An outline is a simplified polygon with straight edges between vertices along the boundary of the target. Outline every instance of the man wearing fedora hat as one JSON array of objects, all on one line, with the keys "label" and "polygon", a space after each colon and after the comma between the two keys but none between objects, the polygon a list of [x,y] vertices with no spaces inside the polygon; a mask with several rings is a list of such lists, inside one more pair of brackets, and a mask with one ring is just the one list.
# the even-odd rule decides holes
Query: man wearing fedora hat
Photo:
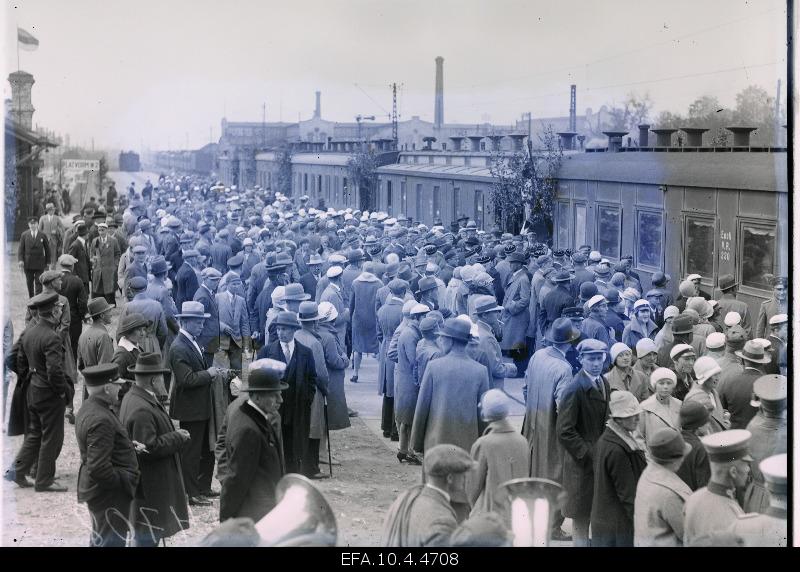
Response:
[{"label": "man wearing fedora hat", "polygon": [[92,519],[92,531],[90,546],[101,547],[124,547],[130,525],[128,519],[131,503],[136,494],[140,475],[137,458],[137,444],[133,442],[112,408],[118,406],[118,394],[122,383],[116,365],[109,363],[88,367],[83,371],[90,396],[79,410],[76,421],[76,436],[81,458],[77,487],[78,503],[87,503]]},{"label": "man wearing fedora hat", "polygon": [[469,450],[479,435],[478,405],[481,397],[489,388],[489,374],[486,367],[469,358],[466,350],[470,339],[471,324],[464,320],[450,317],[439,329],[440,345],[444,355],[428,363],[421,381],[413,419],[410,441],[410,448],[416,452],[425,453],[437,444],[450,443]]},{"label": "man wearing fedora hat", "polygon": [[[131,387],[133,380],[128,371],[129,367],[134,365],[142,352],[139,344],[146,334],[146,329],[149,321],[141,314],[133,313],[127,315],[118,322],[116,333],[119,339],[111,361],[118,366],[120,377],[127,381],[120,392],[120,399],[123,399],[125,394]],[[167,393],[158,397],[163,401],[167,399]],[[166,384],[168,390],[170,385]]]},{"label": "man wearing fedora hat", "polygon": [[289,386],[284,396],[284,402],[280,408],[284,456],[287,472],[294,472],[310,476],[315,475],[318,471],[312,472],[314,461],[310,446],[311,406],[318,388],[317,381],[316,366],[312,350],[295,340],[295,334],[302,327],[296,313],[282,310],[275,319],[277,338],[259,351],[258,359],[267,358],[288,364],[283,379]]},{"label": "man wearing fedora hat", "polygon": [[733,275],[727,274],[719,276],[718,283],[721,294],[718,304],[720,315],[725,316],[730,312],[738,312],[742,319],[741,324],[747,334],[748,339],[752,337],[753,328],[752,320],[748,304],[742,301],[737,299],[738,285]]},{"label": "man wearing fedora hat", "polygon": [[530,280],[524,268],[525,256],[519,252],[512,252],[507,259],[511,266],[511,273],[505,288],[505,297],[502,305],[504,309],[501,318],[503,322],[503,335],[501,341],[501,347],[507,355],[513,358],[519,371],[525,370],[527,356],[526,337],[530,316],[528,311],[531,293]]},{"label": "man wearing fedora hat", "polygon": [[707,426],[710,416],[710,412],[706,406],[697,400],[687,400],[681,405],[679,417],[680,421],[681,433],[684,439],[692,448],[683,461],[676,474],[694,491],[706,486],[710,478],[710,466],[707,452],[699,439],[709,433]]},{"label": "man wearing fedora hat", "polygon": [[155,546],[163,539],[189,528],[188,508],[179,455],[181,450],[190,439],[190,433],[185,429],[175,429],[172,421],[159,399],[159,395],[164,394],[164,376],[169,370],[164,368],[160,354],[139,354],[135,364],[127,367],[126,376],[135,378],[135,383],[122,400],[119,417],[131,439],[143,445],[144,449],[138,452],[140,475],[139,486],[131,508],[131,516],[135,546]]},{"label": "man wearing fedora hat", "polygon": [[634,547],[679,547],[684,545],[684,507],[692,492],[688,485],[676,474],[684,459],[691,452],[691,446],[685,442],[680,432],[672,427],[664,427],[655,432],[647,445],[648,453],[647,466],[642,473],[637,484],[634,505]]},{"label": "man wearing fedora hat", "polygon": [[181,428],[189,432],[192,441],[181,452],[181,462],[184,482],[190,505],[207,506],[212,503],[204,495],[211,492],[211,482],[214,464],[213,446],[216,441],[216,432],[212,435],[212,424],[216,423],[216,401],[212,399],[213,391],[212,384],[218,383],[222,377],[230,377],[230,373],[208,364],[204,358],[204,348],[197,342],[204,329],[204,321],[212,316],[204,311],[203,303],[190,301],[183,304],[181,313],[176,316],[180,319],[181,329],[169,350],[168,363],[174,377],[171,388],[170,416],[179,421]]},{"label": "man wearing fedora hat", "polygon": [[82,280],[87,296],[89,293],[89,286],[92,273],[91,262],[87,242],[87,235],[88,231],[85,223],[81,224],[77,224],[77,236],[68,248],[67,253],[77,260],[74,265],[74,273]]},{"label": "man wearing fedora hat", "polygon": [[336,309],[338,313],[338,317],[336,323],[337,330],[339,333],[340,340],[345,347],[348,348],[346,332],[350,321],[350,312],[349,305],[345,305],[345,301],[342,282],[343,270],[341,266],[331,266],[326,273],[328,283],[320,297],[320,302],[326,301],[331,303]]},{"label": "man wearing fedora hat", "polygon": [[273,425],[272,419],[276,418],[283,403],[282,391],[289,389],[289,385],[282,380],[287,368],[284,363],[270,359],[262,359],[251,363],[247,384],[241,390],[247,394],[247,401],[233,403],[228,413],[224,438],[227,471],[222,483],[220,499],[220,521],[238,517],[248,517],[257,522],[274,508],[276,501],[276,487],[286,470],[280,435]]},{"label": "man wearing fedora hat", "polygon": [[594,470],[594,490],[591,514],[592,532],[592,546],[632,547],[634,539],[634,506],[638,481],[646,466],[644,442],[635,433],[638,425],[641,408],[636,397],[628,391],[618,390],[612,393],[609,402],[610,418],[604,431],[597,443]]},{"label": "man wearing fedora hat", "polygon": [[753,460],[748,449],[751,434],[743,429],[733,429],[704,436],[701,441],[708,454],[711,470],[711,477],[707,486],[695,491],[686,502],[685,513],[684,545],[691,546],[718,531],[728,529],[744,512],[737,501],[737,495],[743,493],[750,476],[750,464]]},{"label": "man wearing fedora hat", "polygon": [[117,289],[117,277],[118,261],[122,253],[116,240],[109,236],[107,223],[103,221],[97,224],[98,236],[93,239],[89,249],[92,271],[92,283],[95,297],[103,296],[111,305],[115,304],[115,293]]},{"label": "man wearing fedora hat", "polygon": [[573,277],[567,270],[562,270],[550,275],[550,280],[557,286],[547,293],[541,301],[538,320],[539,320],[543,332],[549,332],[551,327],[555,320],[561,317],[561,312],[566,308],[574,306],[575,302],[575,298],[571,289],[571,282]]},{"label": "man wearing fedora hat", "polygon": [[166,323],[164,308],[158,302],[147,296],[147,279],[135,275],[128,283],[129,288],[134,297],[125,305],[120,313],[120,321],[125,316],[132,313],[139,313],[144,315],[150,323],[147,330],[147,336],[141,341],[143,351],[159,353],[165,344],[168,331]]},{"label": "man wearing fedora hat", "polygon": [[[78,342],[78,370],[82,372],[87,367],[111,362],[114,354],[114,345],[111,337],[108,333],[107,326],[111,324],[111,311],[113,307],[109,305],[106,299],[102,297],[97,297],[89,301],[88,312],[92,320],[92,326],[82,332]],[[86,386],[84,386],[84,400],[88,397]]]},{"label": "man wearing fedora hat", "polygon": [[502,325],[499,319],[503,307],[498,305],[493,295],[479,295],[474,300],[474,315],[476,320],[479,336],[478,357],[477,361],[487,367],[490,375],[490,386],[494,388],[503,389],[505,377],[516,377],[518,373],[516,365],[503,362],[502,350],[496,336],[502,334]]},{"label": "man wearing fedora hat", "polygon": [[744,429],[759,410],[751,404],[753,393],[753,386],[755,381],[766,373],[766,367],[771,361],[771,357],[767,355],[762,345],[749,339],[745,344],[742,350],[738,350],[734,353],[741,359],[743,369],[740,373],[725,377],[718,390],[722,407],[731,412],[730,429]]},{"label": "man wearing fedora hat", "polygon": [[303,286],[304,291],[312,297],[316,296],[318,282],[321,277],[321,272],[323,261],[321,257],[317,254],[313,252],[310,256],[307,266],[308,269],[306,273],[300,275],[299,281]]}]

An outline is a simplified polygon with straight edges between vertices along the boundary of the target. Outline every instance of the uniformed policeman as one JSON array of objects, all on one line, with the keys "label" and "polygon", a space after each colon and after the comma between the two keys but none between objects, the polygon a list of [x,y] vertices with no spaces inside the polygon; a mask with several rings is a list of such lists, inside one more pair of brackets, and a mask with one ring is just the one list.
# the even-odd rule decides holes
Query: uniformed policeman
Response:
[{"label": "uniformed policeman", "polygon": [[738,518],[733,525],[732,531],[741,546],[778,547],[786,547],[788,538],[787,525],[788,500],[787,493],[787,453],[769,457],[759,463],[759,470],[763,477],[768,491],[769,505],[763,514],[755,513],[746,514]]},{"label": "uniformed policeman", "polygon": [[125,546],[129,525],[128,517],[131,503],[136,493],[139,477],[138,463],[134,444],[112,408],[118,404],[119,389],[126,382],[119,377],[118,367],[114,362],[84,368],[83,373],[89,396],[80,409],[76,419],[76,434],[81,460],[78,478],[78,502],[86,502],[92,519],[92,533],[90,545],[96,547]]},{"label": "uniformed policeman", "polygon": [[750,404],[760,409],[748,425],[747,430],[751,432],[752,436],[749,446],[750,455],[755,459],[751,462],[752,480],[745,494],[743,507],[746,512],[761,513],[765,512],[770,504],[763,476],[759,469],[759,464],[766,458],[787,452],[787,379],[780,375],[766,375],[757,379],[754,384],[754,400]]},{"label": "uniformed policeman", "polygon": [[706,542],[707,538],[722,530],[729,528],[738,517],[742,516],[744,512],[736,500],[738,491],[742,491],[747,484],[750,471],[749,463],[753,460],[749,453],[748,446],[751,439],[751,432],[739,429],[719,432],[703,437],[701,441],[708,454],[711,470],[711,478],[707,486],[693,493],[686,503],[684,529],[684,547]]}]

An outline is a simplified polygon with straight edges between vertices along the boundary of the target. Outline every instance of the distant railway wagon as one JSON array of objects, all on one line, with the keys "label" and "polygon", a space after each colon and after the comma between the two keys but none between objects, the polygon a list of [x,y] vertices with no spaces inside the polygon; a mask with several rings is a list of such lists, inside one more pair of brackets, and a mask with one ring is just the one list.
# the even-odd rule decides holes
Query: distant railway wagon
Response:
[{"label": "distant railway wagon", "polygon": [[134,152],[121,152],[119,156],[119,165],[120,171],[129,172],[137,172],[141,170],[140,158],[138,154]]},{"label": "distant railway wagon", "polygon": [[[771,296],[770,277],[788,274],[789,235],[787,152],[785,148],[727,147],[660,147],[626,148],[615,145],[608,149],[565,152],[558,176],[558,188],[554,213],[553,248],[573,248],[589,244],[612,262],[629,253],[646,289],[654,272],[662,271],[674,277],[672,287],[689,274],[701,274],[703,291],[714,295],[719,275],[733,274],[739,284],[740,298],[748,303],[756,316],[761,302]],[[384,210],[394,217],[403,214],[429,226],[439,217],[446,228],[463,213],[476,221],[479,229],[489,230],[495,223],[491,197],[490,153],[484,152],[401,151],[396,162],[379,166],[371,210]],[[338,209],[364,207],[348,176],[347,153],[318,152],[292,156],[292,186],[294,196],[308,194],[316,204],[316,197],[325,197],[325,205]]]}]

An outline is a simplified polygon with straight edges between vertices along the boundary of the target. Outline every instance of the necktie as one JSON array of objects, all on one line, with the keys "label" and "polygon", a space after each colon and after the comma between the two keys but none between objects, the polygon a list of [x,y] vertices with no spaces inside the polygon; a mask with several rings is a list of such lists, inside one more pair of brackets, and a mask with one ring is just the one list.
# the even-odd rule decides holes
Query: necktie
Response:
[{"label": "necktie", "polygon": [[286,357],[286,362],[288,366],[289,361],[290,362],[292,354],[291,353],[290,348],[288,344],[283,344],[283,347],[284,353]]}]

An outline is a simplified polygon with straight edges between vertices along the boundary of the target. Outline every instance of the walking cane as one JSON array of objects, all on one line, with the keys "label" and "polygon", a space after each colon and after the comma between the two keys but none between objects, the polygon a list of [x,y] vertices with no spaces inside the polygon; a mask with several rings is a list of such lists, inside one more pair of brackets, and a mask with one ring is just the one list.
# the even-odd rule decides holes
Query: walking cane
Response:
[{"label": "walking cane", "polygon": [[327,397],[324,397],[324,414],[326,429],[327,446],[328,454],[328,458],[329,474],[332,479],[332,460],[330,438],[328,418],[328,414]]}]

